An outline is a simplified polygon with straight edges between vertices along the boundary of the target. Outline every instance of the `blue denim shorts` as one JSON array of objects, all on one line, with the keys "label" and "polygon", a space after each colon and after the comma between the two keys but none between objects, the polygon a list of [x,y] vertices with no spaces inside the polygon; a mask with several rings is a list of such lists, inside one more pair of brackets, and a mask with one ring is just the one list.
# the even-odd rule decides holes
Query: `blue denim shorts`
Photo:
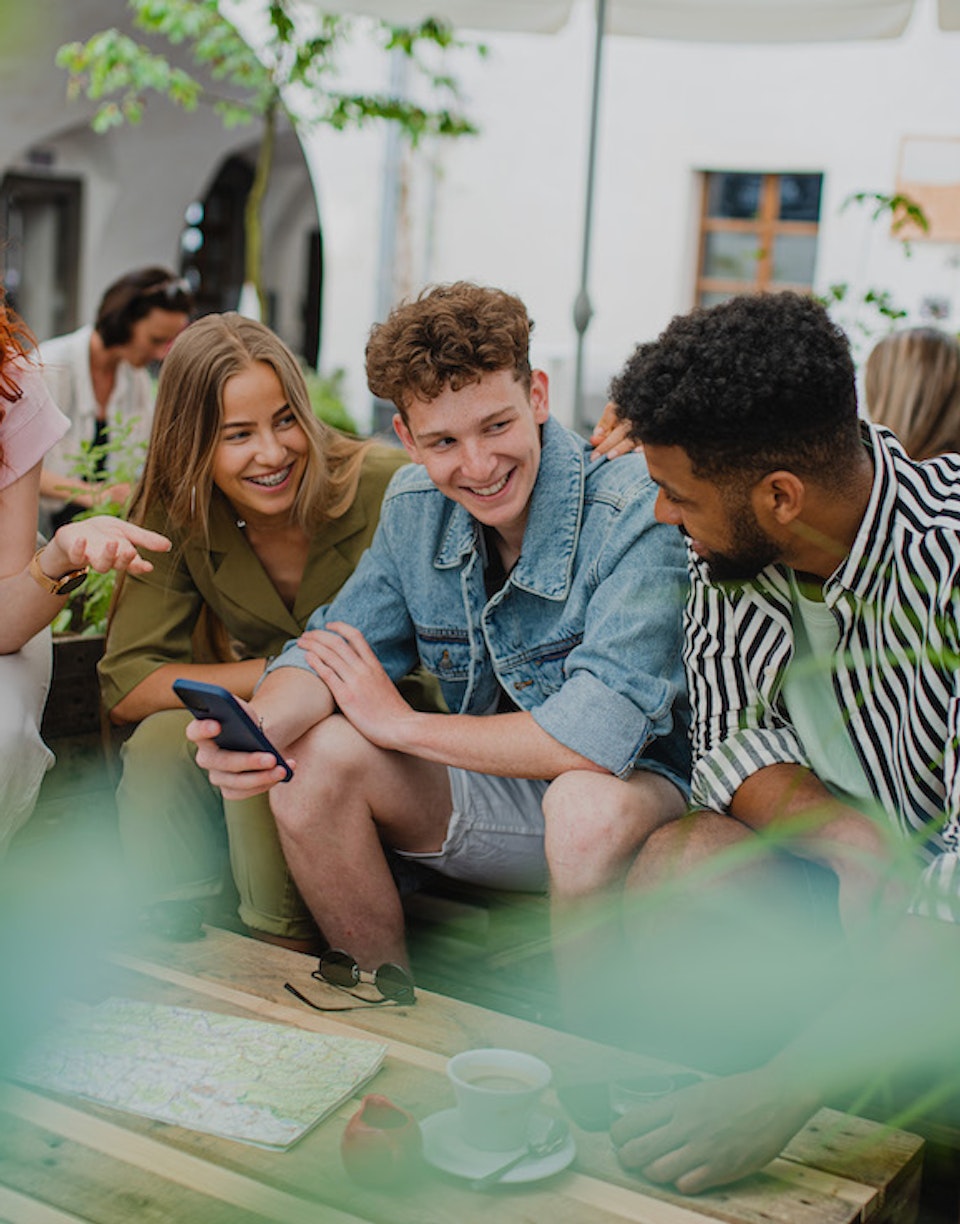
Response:
[{"label": "blue denim shorts", "polygon": [[448,767],[453,807],[442,848],[437,852],[419,853],[395,851],[398,857],[422,864],[448,877],[475,884],[515,891],[546,891],[548,874],[544,850],[544,821],[541,802],[549,785],[548,781],[500,777]]}]

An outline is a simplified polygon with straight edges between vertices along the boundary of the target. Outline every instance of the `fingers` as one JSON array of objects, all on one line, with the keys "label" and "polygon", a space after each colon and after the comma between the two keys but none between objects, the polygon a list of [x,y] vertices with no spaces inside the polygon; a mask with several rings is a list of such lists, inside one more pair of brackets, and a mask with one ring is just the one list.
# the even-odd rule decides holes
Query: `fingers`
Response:
[{"label": "fingers", "polygon": [[696,1140],[687,1141],[673,1126],[667,1125],[623,1143],[618,1149],[617,1155],[622,1167],[639,1174],[650,1182],[675,1185],[682,1193],[695,1194],[730,1179],[728,1169],[726,1177],[721,1176],[706,1159]]},{"label": "fingers", "polygon": [[596,445],[617,425],[618,421],[616,406],[612,401],[607,401],[591,436],[591,442]]},{"label": "fingers", "polygon": [[[196,763],[208,773],[211,783],[220,789],[226,799],[243,799],[266,791],[285,779],[286,771],[269,752],[237,752],[220,748],[213,738],[220,733],[220,725],[215,719],[193,720],[187,725],[185,733],[188,739],[197,744]],[[294,769],[294,761],[287,759],[288,766]]]},{"label": "fingers", "polygon": [[668,1097],[632,1109],[611,1124],[610,1133],[615,1146],[620,1147],[629,1141],[665,1126],[673,1117],[673,1107]]},{"label": "fingers", "polygon": [[77,567],[87,565],[99,572],[106,572],[113,569],[119,572],[129,571],[135,574],[147,573],[153,568],[152,563],[138,553],[138,547],[154,551],[167,551],[172,545],[165,536],[111,516],[96,516],[69,524],[59,528],[53,539],[69,559],[70,564]]},{"label": "fingers", "polygon": [[162,534],[122,520],[114,520],[120,524],[124,534],[133,544],[151,551],[164,552],[169,551],[172,546],[171,541]]},{"label": "fingers", "polygon": [[308,660],[315,671],[317,662],[324,664],[342,676],[348,671],[358,672],[362,667],[373,664],[379,667],[376,657],[358,629],[340,622],[333,622],[324,629],[308,631],[298,639],[298,643],[308,655]]},{"label": "fingers", "polygon": [[621,422],[601,436],[594,444],[593,458],[603,456],[612,459],[642,448],[636,443],[630,435],[630,424],[626,422]]}]

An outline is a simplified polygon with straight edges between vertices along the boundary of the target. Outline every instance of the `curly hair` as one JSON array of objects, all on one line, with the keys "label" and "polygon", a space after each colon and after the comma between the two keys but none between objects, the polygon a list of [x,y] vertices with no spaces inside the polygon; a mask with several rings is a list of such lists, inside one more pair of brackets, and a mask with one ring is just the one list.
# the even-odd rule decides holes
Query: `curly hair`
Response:
[{"label": "curly hair", "polygon": [[830,487],[841,484],[860,445],[854,367],[848,340],[817,300],[794,292],[738,296],[719,305],[674,318],[657,341],[639,345],[609,389],[621,417],[631,422],[631,434],[641,442],[682,448],[688,454],[695,476],[725,484],[785,467]]},{"label": "curly hair", "polygon": [[426,288],[417,298],[397,305],[383,323],[373,325],[366,349],[367,384],[374,395],[393,403],[402,416],[412,398],[434,400],[448,387],[455,391],[480,380],[484,374],[509,369],[528,392],[531,384],[529,341],[533,324],[521,299],[504,291],[463,281]]}]

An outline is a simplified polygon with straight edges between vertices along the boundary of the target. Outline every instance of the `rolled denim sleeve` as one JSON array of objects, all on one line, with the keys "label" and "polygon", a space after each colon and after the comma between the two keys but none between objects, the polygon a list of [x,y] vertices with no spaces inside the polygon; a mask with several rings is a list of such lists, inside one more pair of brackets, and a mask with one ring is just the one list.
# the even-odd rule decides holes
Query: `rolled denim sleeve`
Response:
[{"label": "rolled denim sleeve", "polygon": [[675,529],[656,522],[653,512],[657,489],[647,477],[618,504],[611,504],[605,536],[593,559],[595,586],[585,609],[583,637],[566,658],[564,684],[531,712],[538,725],[555,739],[620,777],[628,776],[655,739],[676,736],[672,756],[683,774],[687,757],[684,684],[681,661],[682,614],[688,580],[682,541]]}]

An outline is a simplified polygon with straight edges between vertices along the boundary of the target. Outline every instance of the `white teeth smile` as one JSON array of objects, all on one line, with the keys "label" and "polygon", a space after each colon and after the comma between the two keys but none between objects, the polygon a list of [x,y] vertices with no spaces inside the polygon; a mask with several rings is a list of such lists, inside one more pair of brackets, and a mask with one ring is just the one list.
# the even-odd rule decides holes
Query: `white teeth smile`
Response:
[{"label": "white teeth smile", "polygon": [[292,468],[292,464],[279,472],[264,476],[252,477],[246,478],[251,482],[260,486],[269,488],[282,484],[289,474]]},{"label": "white teeth smile", "polygon": [[505,486],[509,478],[509,473],[499,481],[492,485],[479,488],[474,488],[471,490],[476,496],[487,497],[492,496],[500,492]]}]

